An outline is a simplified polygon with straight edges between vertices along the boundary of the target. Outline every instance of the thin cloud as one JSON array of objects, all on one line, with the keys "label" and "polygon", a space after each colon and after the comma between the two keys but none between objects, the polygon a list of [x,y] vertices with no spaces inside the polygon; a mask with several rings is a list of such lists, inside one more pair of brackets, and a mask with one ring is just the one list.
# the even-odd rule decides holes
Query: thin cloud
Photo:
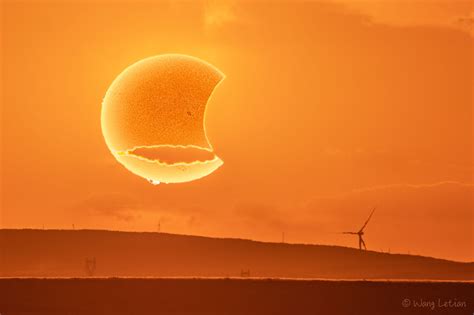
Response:
[{"label": "thin cloud", "polygon": [[210,0],[205,2],[204,17],[204,21],[206,28],[218,27],[226,23],[232,22],[236,20],[235,9],[235,3],[232,1],[222,1]]},{"label": "thin cloud", "polygon": [[136,213],[141,206],[141,203],[131,196],[119,193],[106,193],[102,194],[93,194],[86,199],[78,203],[74,208],[80,211],[85,211],[94,216],[101,216],[112,217],[120,221],[133,221],[138,217]]},{"label": "thin cloud", "polygon": [[342,4],[352,11],[367,15],[368,19],[371,23],[383,24],[397,26],[430,26],[454,28],[464,30],[472,33],[472,2],[461,0],[435,1],[366,1],[340,0],[332,0],[333,2]]}]

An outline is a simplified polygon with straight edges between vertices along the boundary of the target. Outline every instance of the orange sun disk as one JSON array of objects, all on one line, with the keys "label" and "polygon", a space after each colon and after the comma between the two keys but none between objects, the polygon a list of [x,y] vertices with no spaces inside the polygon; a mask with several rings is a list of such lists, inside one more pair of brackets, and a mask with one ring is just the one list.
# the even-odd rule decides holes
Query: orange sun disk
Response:
[{"label": "orange sun disk", "polygon": [[223,164],[222,160],[215,155],[206,135],[205,126],[205,111],[207,103],[215,87],[224,79],[224,75],[213,66],[199,59],[184,55],[171,54],[152,57],[140,61],[128,67],[116,78],[107,91],[102,104],[101,125],[106,143],[115,158],[131,172],[148,180],[153,183],[176,183],[192,181],[209,175]]}]

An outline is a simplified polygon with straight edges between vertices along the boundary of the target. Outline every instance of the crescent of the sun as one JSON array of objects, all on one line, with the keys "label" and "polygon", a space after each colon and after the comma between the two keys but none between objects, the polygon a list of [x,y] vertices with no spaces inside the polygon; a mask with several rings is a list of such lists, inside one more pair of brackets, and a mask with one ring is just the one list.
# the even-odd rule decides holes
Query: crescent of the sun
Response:
[{"label": "crescent of the sun", "polygon": [[209,175],[222,165],[223,161],[215,155],[212,147],[207,138],[205,127],[205,113],[207,103],[216,87],[225,77],[223,73],[210,64],[197,58],[178,54],[166,54],[143,59],[126,68],[113,82],[107,91],[102,103],[101,124],[105,142],[115,158],[131,172],[148,180],[153,184],[164,183],[181,183],[195,180]]}]

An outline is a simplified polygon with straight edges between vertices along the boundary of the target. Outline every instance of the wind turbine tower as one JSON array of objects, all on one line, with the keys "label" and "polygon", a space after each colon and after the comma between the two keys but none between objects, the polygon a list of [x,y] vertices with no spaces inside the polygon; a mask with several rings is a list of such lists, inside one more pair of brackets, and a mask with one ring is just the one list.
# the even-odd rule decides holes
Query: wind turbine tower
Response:
[{"label": "wind turbine tower", "polygon": [[363,239],[364,231],[364,230],[372,216],[376,208],[374,208],[370,214],[368,218],[362,227],[361,227],[359,231],[355,232],[342,232],[342,234],[345,234],[358,235],[359,241],[359,248],[361,251],[363,246],[364,250],[368,249],[367,248],[365,243]]}]

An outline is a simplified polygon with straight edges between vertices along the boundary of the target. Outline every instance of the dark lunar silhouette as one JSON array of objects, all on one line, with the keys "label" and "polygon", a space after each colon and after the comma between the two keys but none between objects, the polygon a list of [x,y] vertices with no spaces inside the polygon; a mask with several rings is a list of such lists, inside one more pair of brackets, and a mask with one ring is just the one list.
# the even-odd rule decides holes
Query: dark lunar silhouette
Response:
[{"label": "dark lunar silhouette", "polygon": [[365,251],[367,248],[365,243],[363,239],[364,232],[364,228],[366,227],[374,212],[376,208],[374,208],[368,218],[364,224],[358,232],[342,232],[342,234],[349,234],[358,235],[359,239],[359,249],[362,250],[362,246],[363,246]]}]

